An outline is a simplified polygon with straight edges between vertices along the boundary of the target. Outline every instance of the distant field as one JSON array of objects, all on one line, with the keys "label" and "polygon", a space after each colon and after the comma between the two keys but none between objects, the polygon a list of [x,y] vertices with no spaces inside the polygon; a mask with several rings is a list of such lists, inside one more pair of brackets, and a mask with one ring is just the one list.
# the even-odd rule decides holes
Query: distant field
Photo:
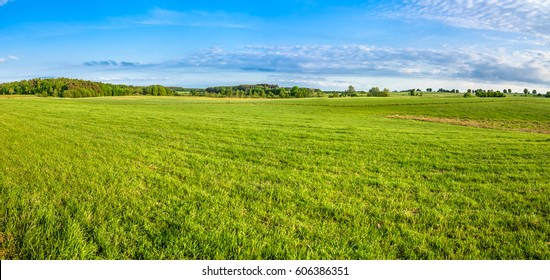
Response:
[{"label": "distant field", "polygon": [[422,97],[288,99],[282,100],[193,98],[189,97],[117,97],[74,99],[35,98],[0,98],[0,259],[550,259],[550,99],[514,97],[499,99],[463,98],[454,94],[447,97],[426,95]]}]

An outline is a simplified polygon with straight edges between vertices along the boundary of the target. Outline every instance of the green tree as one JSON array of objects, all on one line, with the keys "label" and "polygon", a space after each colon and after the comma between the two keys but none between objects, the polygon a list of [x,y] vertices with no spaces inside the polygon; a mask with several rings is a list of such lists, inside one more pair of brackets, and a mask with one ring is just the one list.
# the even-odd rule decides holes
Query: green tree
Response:
[{"label": "green tree", "polygon": [[290,96],[293,97],[298,97],[299,93],[299,88],[298,86],[294,86],[290,91]]},{"label": "green tree", "polygon": [[349,89],[345,92],[347,96],[356,97],[358,96],[358,94],[354,87],[351,85],[347,88]]},{"label": "green tree", "polygon": [[369,96],[371,96],[378,97],[380,93],[380,91],[379,87],[373,87],[369,90],[368,95]]}]

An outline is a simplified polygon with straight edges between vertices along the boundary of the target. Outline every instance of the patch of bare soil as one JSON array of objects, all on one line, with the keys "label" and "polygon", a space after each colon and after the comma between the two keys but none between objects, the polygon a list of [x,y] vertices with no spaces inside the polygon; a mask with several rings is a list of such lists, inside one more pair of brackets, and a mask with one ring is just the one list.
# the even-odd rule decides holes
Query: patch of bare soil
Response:
[{"label": "patch of bare soil", "polygon": [[[0,232],[0,259],[3,260],[7,259],[11,255],[12,255],[14,250],[14,246],[13,242],[7,242],[9,241],[13,241],[13,237],[11,235],[7,234],[7,235],[2,232]],[[9,245],[7,244],[12,243]]]},{"label": "patch of bare soil", "polygon": [[399,119],[412,120],[428,122],[432,122],[441,123],[464,126],[484,128],[506,130],[534,133],[550,134],[550,128],[548,125],[533,123],[523,123],[500,121],[484,121],[472,120],[456,118],[449,118],[429,117],[423,116],[401,115],[391,115],[387,118]]}]

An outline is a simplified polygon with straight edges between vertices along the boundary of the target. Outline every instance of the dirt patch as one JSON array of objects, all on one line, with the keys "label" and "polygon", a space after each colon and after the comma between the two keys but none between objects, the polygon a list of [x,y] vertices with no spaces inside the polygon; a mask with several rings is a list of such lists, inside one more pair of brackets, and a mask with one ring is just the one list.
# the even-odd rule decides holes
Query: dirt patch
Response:
[{"label": "dirt patch", "polygon": [[36,96],[34,95],[0,95],[0,99],[14,99],[31,98],[36,98]]},{"label": "dirt patch", "polygon": [[421,121],[428,122],[432,122],[456,125],[472,127],[495,129],[516,131],[534,133],[550,134],[550,129],[548,125],[533,123],[520,123],[516,122],[496,121],[484,121],[472,120],[456,118],[448,118],[430,117],[422,116],[400,115],[392,115],[387,118],[400,119]]},{"label": "dirt patch", "polygon": [[4,260],[8,258],[13,255],[14,249],[13,236],[10,234],[5,234],[2,232],[0,232],[0,260]]}]

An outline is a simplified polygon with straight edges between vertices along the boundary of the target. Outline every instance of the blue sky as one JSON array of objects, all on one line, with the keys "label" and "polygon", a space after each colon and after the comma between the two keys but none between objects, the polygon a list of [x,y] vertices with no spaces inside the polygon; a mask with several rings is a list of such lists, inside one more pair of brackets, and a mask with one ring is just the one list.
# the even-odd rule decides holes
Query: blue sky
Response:
[{"label": "blue sky", "polygon": [[490,0],[318,1],[314,0],[240,1],[152,1],[130,0],[62,1],[0,0],[0,82],[42,77],[68,77],[137,85],[156,84],[191,87],[248,83],[275,83],[286,86],[298,85],[326,89],[345,89],[350,83],[358,89],[367,89],[373,86],[387,87],[393,90],[412,88],[488,88],[521,90],[526,87],[543,92],[550,90],[550,0]]}]

